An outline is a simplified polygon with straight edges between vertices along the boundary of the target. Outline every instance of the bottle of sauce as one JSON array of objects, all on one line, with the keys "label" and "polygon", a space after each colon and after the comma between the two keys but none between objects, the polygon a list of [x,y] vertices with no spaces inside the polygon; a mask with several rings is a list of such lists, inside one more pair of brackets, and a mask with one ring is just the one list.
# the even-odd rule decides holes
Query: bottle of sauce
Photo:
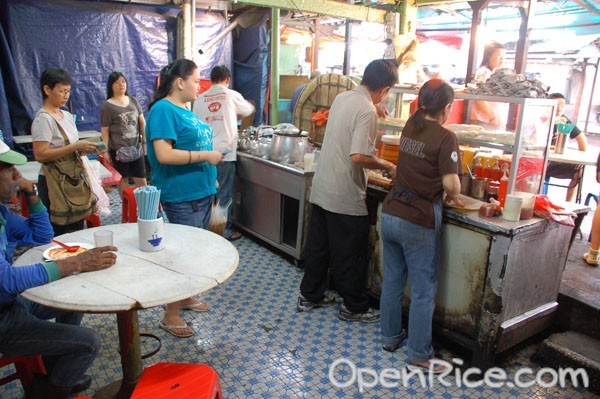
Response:
[{"label": "bottle of sauce", "polygon": [[487,178],[487,179],[491,178],[492,170],[492,169],[490,166],[489,161],[486,161],[483,170],[483,178]]},{"label": "bottle of sauce", "polygon": [[498,162],[495,162],[491,175],[491,179],[495,181],[500,181],[503,175],[503,174],[499,166]]},{"label": "bottle of sauce", "polygon": [[483,177],[483,167],[481,163],[481,159],[479,158],[477,158],[476,163],[474,168],[473,173],[476,177]]},{"label": "bottle of sauce", "polygon": [[508,188],[508,181],[509,179],[507,175],[508,171],[508,167],[507,165],[503,165],[503,175],[500,180],[500,184],[498,190],[498,198],[497,198],[500,203],[500,207],[504,207],[505,202]]}]

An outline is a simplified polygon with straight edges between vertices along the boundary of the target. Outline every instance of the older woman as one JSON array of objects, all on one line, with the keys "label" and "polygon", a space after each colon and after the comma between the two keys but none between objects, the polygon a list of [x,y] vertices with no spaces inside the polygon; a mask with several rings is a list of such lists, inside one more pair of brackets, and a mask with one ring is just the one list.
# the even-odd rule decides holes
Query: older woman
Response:
[{"label": "older woman", "polygon": [[[40,83],[43,99],[43,106],[37,113],[33,122],[31,130],[33,139],[33,151],[36,160],[41,163],[50,163],[75,153],[76,155],[95,152],[97,147],[96,143],[86,140],[79,141],[78,133],[73,115],[61,108],[65,106],[69,98],[71,89],[72,79],[68,72],[61,68],[48,68],[41,74]],[[83,229],[86,215],[82,214],[81,219],[67,224],[60,225],[52,222],[55,234],[59,235]],[[38,187],[40,199],[52,214],[49,190],[43,170],[41,170],[38,179]],[[60,193],[53,193],[54,196]]]},{"label": "older woman", "polygon": [[[162,69],[160,75],[160,84],[155,93],[150,108],[147,124],[147,137],[152,143],[147,149],[152,172],[152,181],[161,191],[161,204],[168,217],[170,222],[203,228],[207,227],[212,203],[216,191],[216,165],[223,161],[223,154],[212,150],[212,129],[191,112],[186,105],[196,99],[199,80],[198,68],[194,62],[186,59],[179,59]],[[202,312],[210,310],[207,304],[192,297],[178,302],[167,305],[165,314],[158,326],[176,337],[184,338],[193,335],[193,331],[179,315],[180,309]]]},{"label": "older woman", "polygon": [[442,366],[435,366],[433,349],[431,344],[432,328],[432,317],[434,309],[438,278],[443,193],[447,193],[447,199],[461,205],[459,172],[461,165],[456,135],[442,126],[449,116],[454,94],[451,86],[438,79],[431,79],[420,89],[418,100],[418,110],[408,120],[402,132],[398,161],[399,168],[393,181],[393,187],[383,202],[383,212],[381,222],[384,247],[384,274],[381,297],[381,327],[384,350],[393,352],[400,347],[406,338],[406,333],[402,328],[402,306],[407,277],[411,278],[411,300],[408,333],[408,348],[409,368],[419,368],[437,373],[443,371]]}]

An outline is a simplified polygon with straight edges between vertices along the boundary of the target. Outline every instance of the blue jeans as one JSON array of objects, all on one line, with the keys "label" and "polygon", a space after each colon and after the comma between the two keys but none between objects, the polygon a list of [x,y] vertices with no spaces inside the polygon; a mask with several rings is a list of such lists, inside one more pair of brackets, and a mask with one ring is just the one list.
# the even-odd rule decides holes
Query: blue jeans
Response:
[{"label": "blue jeans", "polygon": [[402,306],[407,279],[410,275],[411,287],[411,300],[409,315],[407,350],[409,361],[414,362],[427,361],[435,356],[431,343],[432,337],[432,321],[438,282],[441,219],[441,203],[438,207],[434,206],[436,217],[436,228],[428,228],[385,213],[381,216],[381,225],[384,248],[384,271],[380,307],[383,345],[392,346],[398,344],[402,339]]},{"label": "blue jeans", "polygon": [[[11,356],[42,355],[48,372],[50,382],[56,386],[71,387],[79,382],[96,357],[101,346],[101,338],[96,332],[88,328],[79,326],[83,314],[78,313],[55,310],[33,303],[18,296],[16,301],[9,305],[9,308],[0,320],[0,353]],[[46,321],[55,317],[56,322]]]},{"label": "blue jeans", "polygon": [[[225,205],[229,200],[233,200],[233,194],[235,185],[236,165],[236,161],[229,161],[223,162],[217,165],[217,179],[219,183],[219,187],[216,196],[217,199],[221,205]],[[233,234],[232,221],[232,205],[230,205],[228,209],[227,224],[224,233],[224,237],[228,238]]]},{"label": "blue jeans", "polygon": [[210,194],[210,196],[197,200],[177,203],[162,203],[162,207],[166,214],[170,223],[192,226],[206,229],[209,223],[212,204],[214,196]]}]

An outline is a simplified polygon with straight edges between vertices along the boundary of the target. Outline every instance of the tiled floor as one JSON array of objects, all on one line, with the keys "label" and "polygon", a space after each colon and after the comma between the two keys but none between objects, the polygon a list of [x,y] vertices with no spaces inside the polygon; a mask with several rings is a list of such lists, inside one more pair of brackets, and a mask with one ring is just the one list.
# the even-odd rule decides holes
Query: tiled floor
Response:
[{"label": "tiled floor", "polygon": [[[386,368],[394,368],[402,372],[407,358],[402,349],[393,354],[383,351],[380,346],[378,324],[368,325],[338,321],[336,308],[317,309],[307,313],[296,313],[295,305],[301,274],[288,260],[245,237],[235,243],[240,255],[240,264],[235,274],[222,285],[206,293],[205,298],[212,306],[211,311],[203,314],[186,312],[184,317],[198,332],[191,339],[177,339],[160,330],[157,325],[162,313],[160,308],[139,311],[140,331],[156,334],[162,339],[162,348],[158,354],[143,363],[147,365],[160,361],[205,363],[211,366],[220,374],[224,398],[499,398],[593,398],[598,397],[582,388],[543,388],[537,385],[527,388],[504,387],[500,388],[443,386],[438,380],[423,388],[416,379],[409,380],[407,386],[385,387],[381,383],[360,393],[356,383],[344,388],[334,386],[327,375],[335,359],[345,358],[362,368],[372,369],[379,373]],[[99,332],[104,339],[101,354],[90,371],[95,378],[88,394],[119,378],[121,371],[117,349],[118,340],[115,315],[86,315],[84,323]],[[506,370],[510,382],[520,367],[531,367],[535,372],[541,368],[529,360],[539,343],[534,341],[513,350],[499,358],[499,366]],[[7,399],[23,397],[20,383],[15,382],[0,388],[0,398]],[[446,360],[460,357],[460,353],[439,343],[435,347]],[[104,223],[120,222],[120,211],[117,196],[111,192],[114,212]],[[334,376],[342,382],[351,377],[351,368],[345,366],[338,369]],[[373,379],[366,376],[364,381],[369,382]]]}]

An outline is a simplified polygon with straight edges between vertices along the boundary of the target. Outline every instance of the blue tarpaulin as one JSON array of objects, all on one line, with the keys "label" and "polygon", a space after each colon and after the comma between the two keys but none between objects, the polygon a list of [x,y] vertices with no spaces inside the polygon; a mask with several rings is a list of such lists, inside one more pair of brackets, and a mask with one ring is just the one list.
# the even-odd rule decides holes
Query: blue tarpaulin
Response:
[{"label": "blue tarpaulin", "polygon": [[170,31],[175,31],[177,8],[136,6],[105,3],[62,0],[50,1],[26,0],[7,0],[3,5],[3,25],[14,66],[14,71],[2,70],[3,75],[10,72],[11,76],[3,76],[4,82],[17,81],[22,93],[10,91],[7,86],[7,95],[23,112],[10,109],[14,134],[25,134],[35,113],[42,105],[39,77],[45,68],[56,66],[68,69],[74,81],[68,105],[76,116],[79,130],[99,130],[99,110],[106,97],[106,80],[110,72],[115,70],[123,72],[128,80],[130,93],[146,108],[153,91],[160,68],[167,64],[175,47],[168,39]]},{"label": "blue tarpaulin", "polygon": [[265,122],[263,109],[267,100],[267,90],[269,78],[270,38],[265,15],[265,19],[260,25],[243,29],[239,29],[238,34],[234,39],[234,67],[236,79],[235,84],[235,89],[241,93],[247,99],[254,100],[256,107],[256,111],[253,125],[257,126]]}]

